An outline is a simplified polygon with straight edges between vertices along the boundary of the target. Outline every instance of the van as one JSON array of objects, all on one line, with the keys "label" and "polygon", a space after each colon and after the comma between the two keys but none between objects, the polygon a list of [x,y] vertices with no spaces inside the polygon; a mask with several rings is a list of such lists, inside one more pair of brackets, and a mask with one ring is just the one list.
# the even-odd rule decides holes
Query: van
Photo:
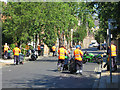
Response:
[{"label": "van", "polygon": [[96,40],[91,40],[91,45],[92,43],[93,47],[98,47],[99,45]]}]

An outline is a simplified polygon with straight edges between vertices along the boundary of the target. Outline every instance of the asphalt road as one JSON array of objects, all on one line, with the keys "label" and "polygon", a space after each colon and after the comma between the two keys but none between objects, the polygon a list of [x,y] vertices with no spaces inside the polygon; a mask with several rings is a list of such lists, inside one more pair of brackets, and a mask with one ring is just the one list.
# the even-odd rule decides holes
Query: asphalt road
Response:
[{"label": "asphalt road", "polygon": [[[2,88],[92,88],[96,79],[97,79],[97,76],[99,73],[94,72],[99,69],[100,65],[99,65],[95,63],[88,63],[84,64],[83,69],[83,75],[77,75],[71,74],[67,71],[62,73],[57,71],[57,57],[52,57],[48,56],[50,57],[45,57],[36,61],[30,61],[26,63],[23,65],[19,65],[15,66],[13,65],[7,66],[3,68],[2,69]],[[87,50],[95,54],[102,53],[100,54],[104,53],[96,50],[98,49],[94,48],[90,48],[92,49],[84,49],[83,51]]]}]

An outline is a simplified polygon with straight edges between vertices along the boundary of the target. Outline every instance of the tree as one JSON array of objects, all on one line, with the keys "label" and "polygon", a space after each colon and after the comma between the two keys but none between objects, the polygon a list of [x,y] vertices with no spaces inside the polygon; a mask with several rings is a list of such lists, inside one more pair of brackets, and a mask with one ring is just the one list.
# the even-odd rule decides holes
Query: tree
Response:
[{"label": "tree", "polygon": [[[85,30],[81,30],[85,27],[86,27],[86,23],[88,22],[88,27],[91,28],[93,21],[91,13],[90,14],[91,9],[85,7],[88,5],[84,3],[72,2],[8,2],[7,5],[2,5],[3,9],[3,15],[7,17],[5,21],[4,23],[3,21],[3,27],[2,31],[3,31],[4,38],[9,37],[12,39],[11,42],[23,43],[27,43],[29,39],[29,41],[33,41],[33,37],[34,33],[39,36],[40,41],[42,41],[50,47],[54,44],[55,44],[57,38],[57,36],[60,40],[62,44],[63,39],[64,38],[60,36],[66,35],[67,41],[70,41],[71,39],[71,38],[67,36],[70,36],[71,29],[75,29],[79,28],[77,24],[78,24],[79,16],[82,24],[82,25],[80,28],[81,31],[77,31],[80,33],[81,32],[87,33],[86,32]],[[82,35],[81,37],[81,41],[83,39]],[[79,38],[78,36],[77,38]]]},{"label": "tree", "polygon": [[114,38],[119,37],[120,33],[119,28],[120,30],[120,19],[119,15],[120,11],[119,9],[120,5],[120,2],[100,2],[95,4],[98,6],[96,8],[98,12],[98,17],[100,21],[100,28],[103,32],[104,38],[106,38],[107,31],[108,27],[108,19],[115,19],[116,20],[117,28],[117,29],[111,31],[111,33],[112,33]]}]

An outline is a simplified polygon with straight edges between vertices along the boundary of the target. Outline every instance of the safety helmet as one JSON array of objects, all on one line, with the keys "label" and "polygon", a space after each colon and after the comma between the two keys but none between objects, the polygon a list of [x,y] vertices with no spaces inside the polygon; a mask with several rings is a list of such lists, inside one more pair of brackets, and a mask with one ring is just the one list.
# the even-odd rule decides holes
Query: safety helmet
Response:
[{"label": "safety helmet", "polygon": [[76,45],[76,49],[77,48],[79,47],[81,50],[81,46],[80,45]]},{"label": "safety helmet", "polygon": [[80,47],[78,46],[80,45],[76,45],[76,48]]},{"label": "safety helmet", "polygon": [[79,46],[81,50],[81,45],[79,45]]}]

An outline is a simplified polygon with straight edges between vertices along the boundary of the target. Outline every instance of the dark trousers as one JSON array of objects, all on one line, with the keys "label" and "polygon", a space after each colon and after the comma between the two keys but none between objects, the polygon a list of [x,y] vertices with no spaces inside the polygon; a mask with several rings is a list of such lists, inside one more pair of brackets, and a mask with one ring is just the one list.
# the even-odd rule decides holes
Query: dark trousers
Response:
[{"label": "dark trousers", "polygon": [[82,66],[83,67],[82,61],[75,60],[75,64],[76,70],[82,70]]},{"label": "dark trousers", "polygon": [[61,62],[61,64],[64,64],[64,59],[59,59],[58,62],[58,66]]},{"label": "dark trousers", "polygon": [[5,51],[4,55],[7,57],[8,53],[9,52]]},{"label": "dark trousers", "polygon": [[[116,56],[111,56],[111,62],[112,68],[114,68],[116,61]],[[109,72],[110,68],[110,61],[106,61],[108,62],[104,65],[104,69],[106,66],[107,64],[107,69]]]},{"label": "dark trousers", "polygon": [[15,55],[14,56],[14,63],[18,64],[19,60],[19,56]]},{"label": "dark trousers", "polygon": [[53,56],[55,56],[55,51],[53,51]]},{"label": "dark trousers", "polygon": [[42,51],[38,50],[38,56],[40,56],[40,52]]},{"label": "dark trousers", "polygon": [[112,69],[115,65],[116,61],[116,56],[111,56],[112,65]]}]

